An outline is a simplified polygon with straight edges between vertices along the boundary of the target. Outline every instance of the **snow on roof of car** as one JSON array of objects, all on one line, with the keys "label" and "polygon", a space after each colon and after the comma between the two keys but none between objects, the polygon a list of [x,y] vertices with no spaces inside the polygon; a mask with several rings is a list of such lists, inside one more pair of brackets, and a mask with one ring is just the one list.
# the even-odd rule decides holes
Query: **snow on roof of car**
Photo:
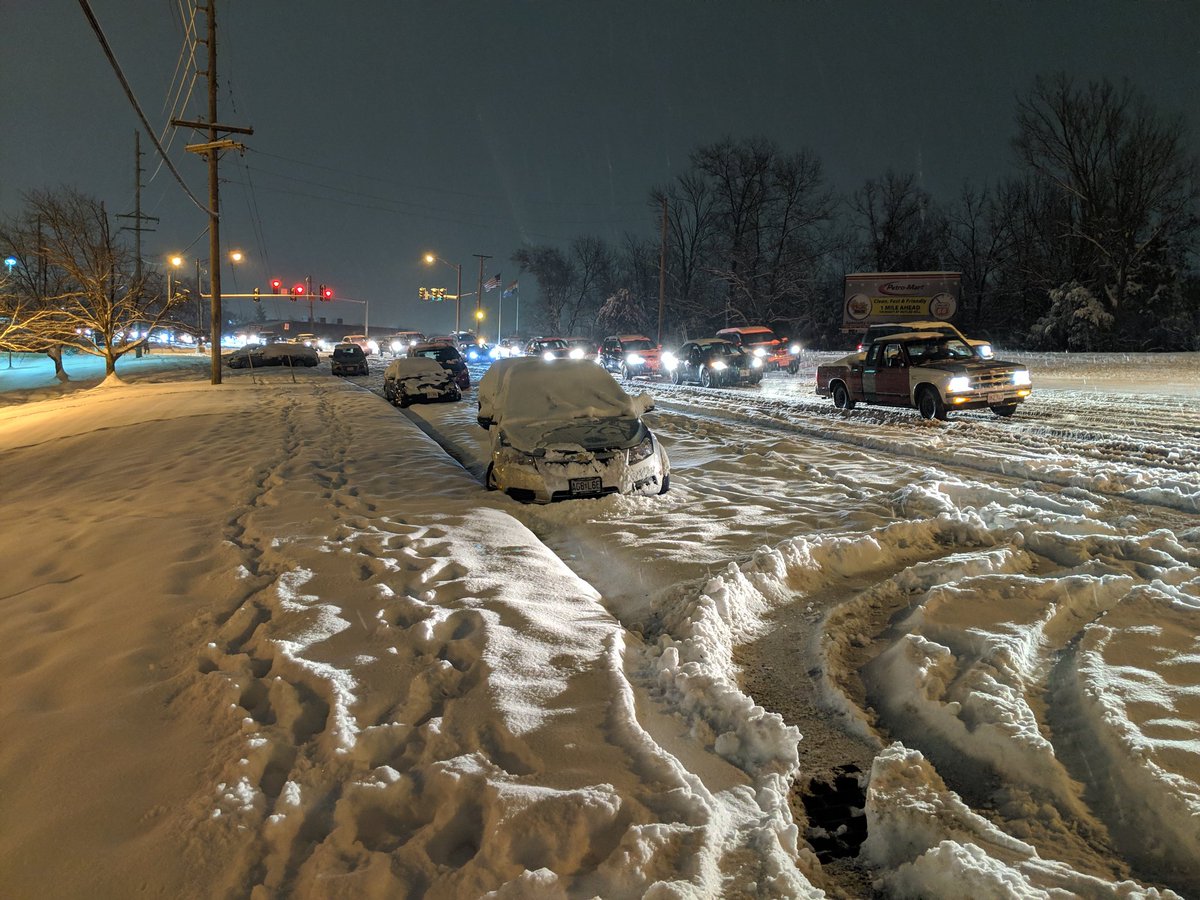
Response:
[{"label": "snow on roof of car", "polygon": [[[489,397],[487,414],[495,424],[501,427],[512,444],[522,448],[536,446],[545,432],[558,424],[576,419],[637,418],[654,404],[648,393],[632,397],[625,392],[610,374],[590,360],[545,360],[538,358],[512,359],[489,387],[495,392]],[[480,396],[480,415],[484,416],[484,397]]]},{"label": "snow on roof of car", "polygon": [[385,378],[391,378],[397,380],[431,374],[443,374],[447,378],[453,377],[451,373],[434,358],[422,356],[404,357],[393,360],[385,371]]}]

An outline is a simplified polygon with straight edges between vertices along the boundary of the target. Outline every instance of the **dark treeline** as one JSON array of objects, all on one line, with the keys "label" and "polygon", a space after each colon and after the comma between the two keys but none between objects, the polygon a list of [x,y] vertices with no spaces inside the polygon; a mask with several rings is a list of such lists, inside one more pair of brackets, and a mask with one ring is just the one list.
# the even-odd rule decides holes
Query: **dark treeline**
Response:
[{"label": "dark treeline", "polygon": [[547,245],[524,247],[512,259],[537,281],[541,295],[531,317],[548,333],[594,336],[625,330],[655,335],[658,327],[660,232],[663,204],[667,207],[664,341],[704,335],[727,325],[768,324],[813,346],[841,347],[847,340],[840,333],[843,274],[856,271],[961,271],[962,303],[957,322],[972,334],[1011,346],[1058,350],[1200,350],[1200,284],[1195,263],[1198,185],[1196,161],[1186,144],[1184,121],[1157,113],[1134,87],[1101,81],[1082,85],[1064,75],[1038,78],[1016,104],[1013,174],[995,183],[964,184],[956,197],[935,198],[921,188],[914,174],[890,170],[867,181],[850,196],[838,196],[828,187],[821,160],[808,150],[786,152],[767,139],[725,140],[693,150],[688,169],[670,184],[650,190],[652,233],[627,236],[616,246],[597,237],[579,236],[565,248]]}]

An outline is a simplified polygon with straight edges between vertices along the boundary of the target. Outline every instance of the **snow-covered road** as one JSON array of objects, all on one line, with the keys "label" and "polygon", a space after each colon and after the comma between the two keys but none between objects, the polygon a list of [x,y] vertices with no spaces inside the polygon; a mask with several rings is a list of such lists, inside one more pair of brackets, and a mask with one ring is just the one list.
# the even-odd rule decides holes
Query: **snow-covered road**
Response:
[{"label": "snow-covered road", "polygon": [[323,371],[230,373],[219,391],[156,359],[129,366],[131,385],[68,393],[11,378],[16,403],[0,409],[0,457],[7,501],[22,512],[3,533],[3,679],[0,760],[5,893],[20,897],[80,890],[202,896],[644,896],[1107,896],[1200,895],[1200,377],[1196,357],[1034,357],[1035,397],[1011,419],[964,413],[943,423],[867,406],[841,413],[811,393],[815,354],[798,378],[771,374],[760,388],[719,391],[646,384],[658,407],[647,419],[672,455],[670,494],[528,507],[481,489],[487,437],[474,421],[474,401],[394,411],[377,396],[382,372],[342,382]]}]

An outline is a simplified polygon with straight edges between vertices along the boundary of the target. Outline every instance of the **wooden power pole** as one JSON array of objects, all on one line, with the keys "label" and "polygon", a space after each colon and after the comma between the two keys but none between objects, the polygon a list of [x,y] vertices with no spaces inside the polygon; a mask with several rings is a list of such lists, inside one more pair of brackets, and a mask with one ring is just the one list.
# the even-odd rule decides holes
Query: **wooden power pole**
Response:
[{"label": "wooden power pole", "polygon": [[207,156],[209,183],[209,199],[210,221],[209,230],[211,305],[210,323],[211,359],[211,384],[221,385],[221,336],[223,329],[223,318],[221,304],[221,263],[219,223],[219,184],[218,167],[219,155],[222,150],[235,149],[244,150],[244,146],[227,138],[218,137],[220,133],[253,134],[253,128],[219,124],[217,114],[217,52],[215,0],[208,0],[207,5],[199,8],[207,14],[207,35],[205,41],[208,51],[207,75],[208,89],[208,122],[173,119],[172,125],[207,131],[207,143],[186,145],[185,150]]},{"label": "wooden power pole", "polygon": [[668,220],[668,199],[664,194],[660,244],[659,279],[659,293],[657,343],[661,348],[663,341],[663,337],[665,314],[665,273],[666,243]]}]

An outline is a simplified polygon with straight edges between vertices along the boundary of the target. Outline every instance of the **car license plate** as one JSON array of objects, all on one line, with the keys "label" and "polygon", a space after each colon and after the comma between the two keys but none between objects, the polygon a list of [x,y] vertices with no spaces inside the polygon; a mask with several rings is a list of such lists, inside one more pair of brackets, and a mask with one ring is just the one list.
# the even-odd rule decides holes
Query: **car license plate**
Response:
[{"label": "car license plate", "polygon": [[587,477],[583,478],[575,478],[569,479],[569,489],[572,494],[579,494],[598,493],[602,487],[602,479],[599,477]]},{"label": "car license plate", "polygon": [[987,396],[987,403],[991,405],[1000,404],[1006,399],[1006,395],[1002,393],[989,393]]}]

